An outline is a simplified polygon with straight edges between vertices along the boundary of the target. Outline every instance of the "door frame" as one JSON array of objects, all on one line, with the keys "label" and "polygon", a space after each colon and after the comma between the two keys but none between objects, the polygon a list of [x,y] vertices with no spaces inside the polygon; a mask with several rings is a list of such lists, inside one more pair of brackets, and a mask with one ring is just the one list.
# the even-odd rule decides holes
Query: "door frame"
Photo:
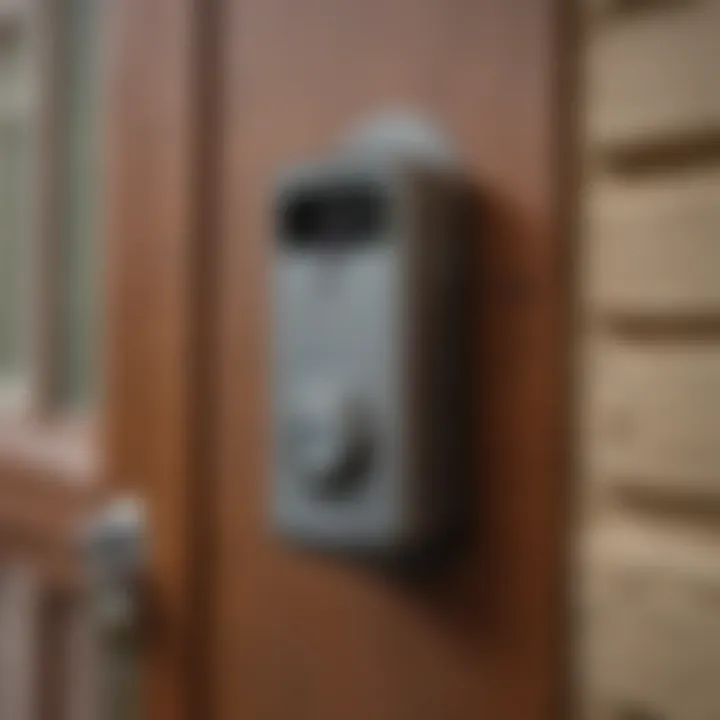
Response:
[{"label": "door frame", "polygon": [[150,551],[150,618],[145,689],[145,713],[156,720],[206,717],[204,679],[208,671],[206,597],[210,590],[209,497],[207,438],[210,431],[212,393],[206,367],[207,335],[212,315],[212,276],[214,208],[216,85],[215,63],[216,0],[125,0],[111,4],[112,45],[110,49],[108,203],[107,405],[105,443],[107,470],[114,491],[133,490],[146,500]]}]

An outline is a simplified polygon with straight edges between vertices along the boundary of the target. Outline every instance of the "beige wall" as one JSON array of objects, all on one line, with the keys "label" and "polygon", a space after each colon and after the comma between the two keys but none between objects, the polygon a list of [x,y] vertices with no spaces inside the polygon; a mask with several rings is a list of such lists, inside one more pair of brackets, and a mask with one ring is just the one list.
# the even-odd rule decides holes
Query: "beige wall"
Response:
[{"label": "beige wall", "polygon": [[720,720],[720,0],[656,0],[590,3],[586,0],[586,164],[582,266],[582,460],[581,647],[584,718],[611,720]]}]

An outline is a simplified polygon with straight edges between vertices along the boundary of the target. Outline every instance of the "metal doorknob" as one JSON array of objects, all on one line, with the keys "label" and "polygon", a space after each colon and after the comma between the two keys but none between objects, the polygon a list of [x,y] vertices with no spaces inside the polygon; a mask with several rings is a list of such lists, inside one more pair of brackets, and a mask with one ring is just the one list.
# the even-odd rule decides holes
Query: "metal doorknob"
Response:
[{"label": "metal doorknob", "polygon": [[143,649],[147,630],[144,621],[147,616],[148,594],[147,571],[147,536],[144,504],[135,497],[117,499],[92,518],[82,532],[82,542],[89,581],[89,602],[93,623],[100,642],[103,684],[100,689],[101,717],[111,720],[137,720],[141,717],[139,692]]}]

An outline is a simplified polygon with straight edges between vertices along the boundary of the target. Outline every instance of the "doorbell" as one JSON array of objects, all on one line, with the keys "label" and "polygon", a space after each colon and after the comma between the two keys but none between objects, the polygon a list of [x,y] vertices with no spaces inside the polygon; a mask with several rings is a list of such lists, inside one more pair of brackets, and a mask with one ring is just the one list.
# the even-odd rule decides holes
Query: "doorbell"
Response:
[{"label": "doorbell", "polygon": [[466,222],[467,196],[464,178],[452,162],[438,162],[437,143],[414,134],[412,143],[403,142],[395,124],[393,133],[371,132],[344,151],[285,170],[277,184],[273,205],[274,324],[273,333],[273,522],[276,530],[293,543],[336,551],[400,555],[430,546],[450,530],[459,517],[458,490],[462,484],[463,388],[461,375],[468,263]]}]

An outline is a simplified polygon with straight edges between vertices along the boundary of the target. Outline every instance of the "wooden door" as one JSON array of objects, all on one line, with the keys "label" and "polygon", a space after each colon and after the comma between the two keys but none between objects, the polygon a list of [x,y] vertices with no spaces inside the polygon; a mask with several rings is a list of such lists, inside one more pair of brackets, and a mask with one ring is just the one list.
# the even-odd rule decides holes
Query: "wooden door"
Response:
[{"label": "wooden door", "polygon": [[[147,506],[150,553],[148,568],[153,618],[147,637],[145,717],[184,718],[193,703],[191,641],[195,632],[191,574],[194,515],[190,514],[196,431],[201,412],[196,371],[201,224],[203,107],[202,92],[203,22],[191,1],[18,0],[0,3],[0,123],[3,135],[2,181],[0,219],[0,316],[5,344],[0,352],[0,683],[1,720],[99,720],[110,716],[97,671],[103,663],[87,607],[87,573],[78,542],[80,528],[100,506],[120,493],[133,493]],[[32,200],[31,224],[21,225],[20,199]],[[34,138],[31,161],[21,154],[26,136]],[[23,173],[19,161],[10,168],[7,159],[26,159],[33,173]],[[11,282],[17,275],[25,284],[17,291]],[[8,135],[20,127],[26,135]],[[91,315],[97,330],[87,327]]]},{"label": "wooden door", "polygon": [[[217,251],[218,321],[207,331],[214,342],[211,366],[216,412],[213,428],[215,545],[210,570],[215,590],[209,615],[214,624],[209,647],[214,669],[209,685],[218,718],[297,720],[461,720],[483,717],[505,720],[554,720],[562,715],[564,700],[564,555],[568,330],[568,252],[566,233],[570,197],[564,169],[572,151],[566,86],[570,58],[568,8],[551,0],[227,0],[218,19],[220,126],[219,244]],[[269,520],[270,339],[272,334],[268,281],[272,250],[269,203],[276,174],[284,166],[326,151],[347,129],[373,114],[397,107],[424,115],[441,125],[457,144],[486,212],[474,238],[473,343],[473,474],[479,522],[471,550],[442,580],[411,584],[347,561],[293,551],[273,537]]]}]

